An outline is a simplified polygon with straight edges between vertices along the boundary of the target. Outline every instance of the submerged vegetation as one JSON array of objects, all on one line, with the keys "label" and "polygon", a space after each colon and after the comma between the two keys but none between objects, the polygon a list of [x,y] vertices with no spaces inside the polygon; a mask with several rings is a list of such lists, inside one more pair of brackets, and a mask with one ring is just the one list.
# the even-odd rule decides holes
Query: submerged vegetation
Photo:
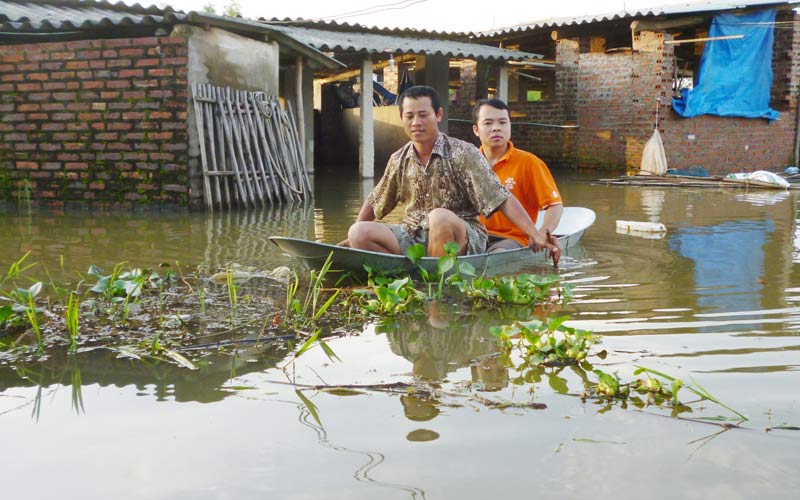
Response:
[{"label": "submerged vegetation", "polygon": [[[557,276],[477,276],[472,266],[460,264],[456,258],[457,246],[449,245],[437,264],[437,274],[420,269],[421,283],[407,277],[386,276],[371,268],[367,282],[360,286],[329,286],[331,260],[318,271],[310,271],[307,281],[285,267],[271,272],[243,270],[231,265],[211,276],[198,272],[184,274],[179,265],[161,264],[156,270],[118,263],[108,273],[93,265],[74,284],[35,279],[36,264],[28,262],[28,253],[12,264],[0,281],[0,350],[6,354],[0,363],[14,365],[46,358],[51,348],[63,347],[69,357],[86,350],[104,349],[129,359],[170,364],[183,369],[196,369],[204,364],[209,353],[236,352],[244,346],[267,345],[291,357],[284,367],[318,345],[332,362],[339,360],[326,337],[359,332],[366,322],[378,322],[377,331],[394,332],[403,318],[419,321],[426,317],[432,326],[441,321],[441,305],[456,311],[456,315],[468,318],[477,309],[496,310],[509,321],[485,327],[486,336],[496,338],[494,364],[513,373],[511,384],[530,387],[531,395],[544,377],[556,393],[570,394],[566,379],[560,375],[567,368],[583,382],[576,395],[606,406],[665,407],[675,416],[692,411],[692,402],[709,401],[729,411],[735,417],[715,417],[719,420],[742,422],[748,418],[722,403],[692,378],[691,383],[649,368],[636,366],[632,380],[626,381],[591,364],[594,357],[602,362],[607,352],[594,350],[602,339],[593,333],[568,326],[568,316],[546,317],[541,306],[554,306],[572,297],[572,287]],[[424,254],[422,245],[410,248],[407,257],[416,263]],[[680,396],[689,393],[697,399],[682,403]],[[495,402],[487,406],[500,409],[509,405]],[[532,401],[527,407],[543,407]]]}]

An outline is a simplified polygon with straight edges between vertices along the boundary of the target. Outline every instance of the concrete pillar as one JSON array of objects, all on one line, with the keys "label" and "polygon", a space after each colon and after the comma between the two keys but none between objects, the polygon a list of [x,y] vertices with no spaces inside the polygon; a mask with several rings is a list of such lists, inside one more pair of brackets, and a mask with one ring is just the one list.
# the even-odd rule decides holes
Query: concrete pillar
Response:
[{"label": "concrete pillar", "polygon": [[[305,114],[303,84],[304,80],[303,76],[304,64],[303,57],[299,55],[296,57],[295,76],[295,118],[297,126],[300,143],[303,147],[303,154],[305,155],[306,134],[305,119]],[[305,163],[305,157],[301,160]],[[307,168],[306,164],[303,168]]]},{"label": "concrete pillar", "polygon": [[496,98],[497,98],[507,103],[509,94],[508,90],[509,88],[509,78],[508,65],[504,63],[501,63],[498,69],[498,80]]},{"label": "concrete pillar", "polygon": [[361,116],[361,120],[359,132],[359,171],[362,178],[374,178],[374,135],[373,92],[373,63],[370,55],[366,55],[362,61],[360,77],[361,89],[361,103],[360,108]]},{"label": "concrete pillar", "polygon": [[315,170],[314,158],[315,154],[314,111],[314,103],[315,95],[313,70],[312,72],[307,64],[304,68],[302,77],[303,109],[305,136],[305,156],[306,170],[312,174]]},{"label": "concrete pillar", "polygon": [[440,131],[448,133],[449,97],[449,60],[446,56],[438,55],[427,55],[417,57],[415,72],[415,84],[420,85],[426,85],[434,88],[440,96],[442,106],[444,111],[442,120],[439,127]]}]

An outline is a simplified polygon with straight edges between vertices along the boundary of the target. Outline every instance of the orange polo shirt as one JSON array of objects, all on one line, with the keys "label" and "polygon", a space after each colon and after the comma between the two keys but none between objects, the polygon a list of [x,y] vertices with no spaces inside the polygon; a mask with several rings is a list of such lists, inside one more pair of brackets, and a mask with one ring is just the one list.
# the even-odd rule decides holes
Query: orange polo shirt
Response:
[{"label": "orange polo shirt", "polygon": [[[514,148],[513,144],[509,141],[509,148],[493,168],[500,181],[520,201],[532,220],[536,222],[540,210],[546,209],[552,205],[562,203],[562,199],[554,180],[546,164],[534,154]],[[487,219],[481,216],[481,220],[491,235],[507,238],[512,238],[527,247],[528,241],[527,235],[509,220],[503,213],[498,210]],[[481,147],[481,154],[485,150]]]}]

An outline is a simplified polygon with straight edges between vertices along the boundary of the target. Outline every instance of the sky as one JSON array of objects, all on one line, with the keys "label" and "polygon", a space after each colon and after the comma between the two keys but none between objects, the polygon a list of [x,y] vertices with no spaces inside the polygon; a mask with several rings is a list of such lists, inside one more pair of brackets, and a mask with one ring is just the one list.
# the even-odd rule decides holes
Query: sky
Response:
[{"label": "sky", "polygon": [[[244,18],[291,18],[318,19],[390,28],[411,28],[440,31],[477,32],[506,27],[552,17],[580,16],[618,12],[624,10],[634,11],[639,9],[670,4],[681,4],[694,3],[694,0],[559,0],[552,1],[536,0],[496,0],[484,1],[462,0],[348,0],[341,2],[329,0],[291,0],[287,1],[235,0],[240,5]],[[233,0],[162,0],[154,3],[162,7],[169,5],[181,11],[201,10],[204,5],[213,4],[218,14]],[[138,1],[143,5],[148,5],[147,1]],[[125,0],[129,4],[135,0]]]}]

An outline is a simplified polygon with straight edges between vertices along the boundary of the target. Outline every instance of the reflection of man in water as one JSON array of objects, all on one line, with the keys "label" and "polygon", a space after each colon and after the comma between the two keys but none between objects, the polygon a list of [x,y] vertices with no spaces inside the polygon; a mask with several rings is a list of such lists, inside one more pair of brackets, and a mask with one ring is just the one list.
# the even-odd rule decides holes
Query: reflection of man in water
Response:
[{"label": "reflection of man in water", "polygon": [[508,385],[509,379],[507,370],[493,354],[499,352],[495,340],[489,334],[489,326],[481,317],[471,316],[451,318],[440,312],[438,304],[434,302],[429,309],[429,320],[427,324],[417,320],[405,320],[387,335],[392,352],[411,361],[414,376],[433,382],[445,381],[448,373],[470,365],[472,382],[483,385],[482,389],[488,391],[500,390]]}]

